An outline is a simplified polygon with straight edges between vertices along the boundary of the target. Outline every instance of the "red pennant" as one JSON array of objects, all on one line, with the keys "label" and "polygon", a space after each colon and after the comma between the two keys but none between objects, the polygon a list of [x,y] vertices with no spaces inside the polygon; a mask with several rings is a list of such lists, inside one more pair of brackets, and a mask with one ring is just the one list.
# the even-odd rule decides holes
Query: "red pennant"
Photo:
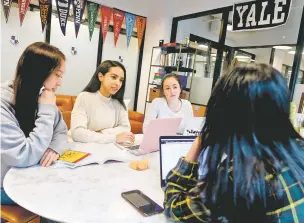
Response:
[{"label": "red pennant", "polygon": [[113,9],[113,21],[114,37],[114,44],[116,48],[116,45],[118,38],[119,37],[122,25],[125,15],[125,13],[119,10],[115,9]]},{"label": "red pennant", "polygon": [[113,9],[105,6],[101,6],[101,10],[100,8],[101,14],[102,27],[103,41],[105,41],[108,30],[109,25],[111,20],[112,10]]},{"label": "red pennant", "polygon": [[138,16],[136,16],[137,33],[138,43],[138,50],[140,50],[141,45],[144,33],[146,22],[146,18]]},{"label": "red pennant", "polygon": [[30,1],[31,0],[18,0],[19,10],[20,26],[22,25],[26,12],[27,12]]}]

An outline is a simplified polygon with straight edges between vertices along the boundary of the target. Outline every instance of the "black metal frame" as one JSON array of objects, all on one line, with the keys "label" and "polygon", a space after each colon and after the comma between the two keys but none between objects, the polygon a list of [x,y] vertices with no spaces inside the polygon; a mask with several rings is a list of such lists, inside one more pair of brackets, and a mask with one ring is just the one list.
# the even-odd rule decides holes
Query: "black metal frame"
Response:
[{"label": "black metal frame", "polygon": [[229,7],[220,8],[206,11],[195,13],[187,15],[176,17],[173,18],[172,22],[172,26],[171,33],[170,42],[174,42],[176,41],[176,37],[178,25],[178,22],[182,20],[192,19],[195,18],[209,15],[223,13],[226,11],[228,11],[228,13],[233,10],[233,6],[229,6]]},{"label": "black metal frame", "polygon": [[138,66],[136,82],[135,94],[134,103],[134,111],[137,111],[138,98],[139,92],[140,81],[141,77],[142,61],[143,57],[144,43],[145,38],[146,28],[145,28],[143,37],[142,42],[140,49],[138,61]]},{"label": "black metal frame", "polygon": [[[230,6],[222,8],[200,12],[182,16],[176,17],[173,18],[171,31],[170,42],[176,42],[176,38],[178,26],[178,22],[182,20],[193,19],[195,18],[209,15],[222,13],[222,20],[220,33],[219,40],[219,46],[223,48],[217,53],[217,57],[216,61],[214,74],[217,73],[217,76],[214,75],[213,83],[213,87],[219,76],[221,68],[221,61],[223,56],[223,52],[225,45],[221,41],[225,41],[228,21],[227,13],[233,10],[233,6]],[[290,84],[289,86],[291,94],[291,101],[293,97],[294,90],[301,61],[302,51],[304,47],[304,7],[303,7],[301,20],[298,37],[296,45],[296,53],[294,59],[292,72]],[[239,50],[243,48],[271,48],[274,46],[278,46],[278,44],[275,45],[253,46],[240,46],[232,48],[235,50]],[[296,44],[279,44],[280,45],[289,46],[293,46]],[[270,57],[270,62],[273,62],[273,57]],[[226,23],[226,27],[222,26]],[[213,42],[215,41],[207,40]]]},{"label": "black metal frame", "polygon": [[296,83],[298,78],[298,74],[300,69],[302,54],[304,47],[304,6],[303,6],[299,32],[297,41],[296,50],[293,63],[292,72],[289,86],[290,92],[290,101],[292,101]]}]

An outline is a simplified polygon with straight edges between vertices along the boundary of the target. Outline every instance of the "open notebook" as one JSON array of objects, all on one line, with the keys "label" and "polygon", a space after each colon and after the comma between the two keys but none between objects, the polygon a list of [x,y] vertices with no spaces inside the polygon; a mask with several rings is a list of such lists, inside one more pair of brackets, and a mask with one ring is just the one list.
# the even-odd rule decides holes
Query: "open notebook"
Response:
[{"label": "open notebook", "polygon": [[133,160],[139,160],[140,158],[131,154],[126,151],[121,150],[112,144],[101,144],[90,143],[86,144],[80,144],[72,150],[68,150],[63,153],[58,160],[54,163],[53,168],[76,168],[82,166],[93,164],[104,164],[110,162],[129,162]]}]

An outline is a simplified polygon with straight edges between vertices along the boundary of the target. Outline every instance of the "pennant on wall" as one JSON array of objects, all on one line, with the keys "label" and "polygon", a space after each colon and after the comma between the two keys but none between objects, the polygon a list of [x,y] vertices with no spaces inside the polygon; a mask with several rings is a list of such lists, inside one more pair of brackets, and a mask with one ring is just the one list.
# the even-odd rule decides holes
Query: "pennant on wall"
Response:
[{"label": "pennant on wall", "polygon": [[56,0],[57,9],[58,13],[58,17],[61,30],[64,36],[65,36],[66,32],[66,28],[68,16],[69,14],[70,4],[70,0]]},{"label": "pennant on wall", "polygon": [[114,44],[116,48],[116,44],[120,34],[122,24],[124,19],[125,13],[122,11],[115,9],[113,9],[113,23],[114,39]]},{"label": "pennant on wall", "polygon": [[31,0],[18,0],[19,9],[19,13],[20,25],[21,26],[23,22],[25,16],[28,9],[28,8],[30,1]]},{"label": "pennant on wall", "polygon": [[138,16],[136,16],[137,33],[138,41],[138,49],[139,51],[141,46],[142,40],[144,33],[146,22],[146,18]]},{"label": "pennant on wall", "polygon": [[40,16],[42,28],[42,32],[43,32],[46,24],[47,24],[47,20],[49,15],[49,7],[51,6],[52,2],[51,0],[39,0]]},{"label": "pennant on wall", "polygon": [[101,10],[100,8],[101,13],[102,27],[103,41],[105,41],[108,30],[109,25],[111,20],[112,10],[113,9],[105,6],[101,6]]},{"label": "pennant on wall", "polygon": [[88,18],[89,30],[90,42],[94,31],[96,21],[98,13],[98,9],[99,5],[95,3],[91,2],[87,2]]},{"label": "pennant on wall", "polygon": [[126,23],[126,29],[127,43],[127,47],[129,47],[130,42],[134,26],[136,20],[136,16],[132,14],[128,13],[125,13]]},{"label": "pennant on wall", "polygon": [[79,30],[81,23],[82,18],[85,6],[86,0],[73,0],[73,10],[74,20],[75,30],[76,38],[77,38]]},{"label": "pennant on wall", "polygon": [[10,11],[12,0],[2,0],[2,4],[5,17],[6,21],[7,24],[8,20],[8,19]]}]

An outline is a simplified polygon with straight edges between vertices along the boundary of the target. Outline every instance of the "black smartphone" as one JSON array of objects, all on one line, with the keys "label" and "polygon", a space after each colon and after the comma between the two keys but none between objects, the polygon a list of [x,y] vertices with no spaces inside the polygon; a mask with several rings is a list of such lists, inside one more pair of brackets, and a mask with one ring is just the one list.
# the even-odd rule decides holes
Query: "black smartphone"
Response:
[{"label": "black smartphone", "polygon": [[165,210],[147,196],[140,191],[138,190],[133,190],[131,191],[124,192],[121,194],[123,198],[139,211],[143,216],[150,216],[156,214],[161,213]]}]

